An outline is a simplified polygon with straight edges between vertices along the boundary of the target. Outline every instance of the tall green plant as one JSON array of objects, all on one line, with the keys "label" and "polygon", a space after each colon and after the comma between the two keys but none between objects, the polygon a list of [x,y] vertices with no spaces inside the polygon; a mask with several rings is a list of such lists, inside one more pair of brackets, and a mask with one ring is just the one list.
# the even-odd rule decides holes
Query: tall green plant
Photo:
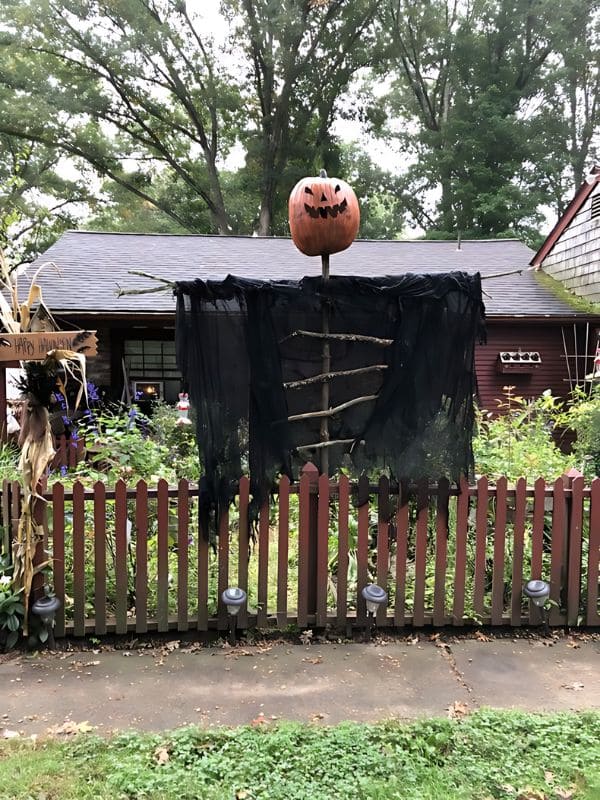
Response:
[{"label": "tall green plant", "polygon": [[565,418],[561,402],[547,390],[538,398],[526,399],[514,393],[515,386],[506,386],[504,390],[504,397],[497,401],[500,415],[479,411],[478,416],[478,433],[474,440],[474,449],[476,472],[494,479],[503,476],[512,481],[524,476],[529,483],[540,477],[550,480],[555,479],[575,464],[574,457],[561,452],[554,439],[555,430],[564,424]]},{"label": "tall green plant", "polygon": [[576,390],[565,416],[567,424],[577,434],[573,449],[576,459],[576,466],[590,479],[600,474],[600,386],[595,386],[592,392],[589,396],[581,389]]}]

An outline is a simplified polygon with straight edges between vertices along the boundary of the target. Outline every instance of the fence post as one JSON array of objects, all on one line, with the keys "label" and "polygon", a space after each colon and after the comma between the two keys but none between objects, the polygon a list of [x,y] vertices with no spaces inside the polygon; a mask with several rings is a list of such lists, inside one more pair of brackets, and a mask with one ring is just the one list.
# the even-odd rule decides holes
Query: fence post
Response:
[{"label": "fence post", "polygon": [[573,613],[569,606],[569,595],[576,591],[579,597],[579,589],[570,585],[571,579],[575,574],[581,574],[581,569],[576,568],[577,552],[577,544],[579,540],[579,561],[581,561],[581,525],[577,532],[577,509],[573,501],[573,485],[576,479],[584,476],[574,466],[562,476],[563,483],[567,492],[565,499],[565,533],[563,541],[562,566],[560,584],[560,603],[562,608],[566,609],[567,615],[567,625],[577,625],[577,612],[572,620]]},{"label": "fence post", "polygon": [[582,481],[576,480],[583,477],[582,473],[575,468],[571,468],[562,477],[566,490],[570,490],[566,498],[565,537],[564,535],[561,583],[561,604],[567,611],[567,625],[577,625],[579,610],[579,601],[581,593],[582,517],[582,496],[580,490],[575,497],[575,488],[581,489]]},{"label": "fence post", "polygon": [[308,523],[308,546],[306,556],[308,581],[306,589],[307,605],[307,614],[316,616],[317,608],[317,567],[318,561],[317,557],[318,543],[318,493],[319,471],[315,464],[307,462],[302,469],[302,474],[308,476],[310,484]]}]

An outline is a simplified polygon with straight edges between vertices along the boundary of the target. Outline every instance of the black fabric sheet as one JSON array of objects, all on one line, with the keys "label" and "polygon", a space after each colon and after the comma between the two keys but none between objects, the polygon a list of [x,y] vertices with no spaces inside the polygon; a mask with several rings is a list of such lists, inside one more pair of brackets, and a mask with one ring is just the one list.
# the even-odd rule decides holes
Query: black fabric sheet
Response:
[{"label": "black fabric sheet", "polygon": [[330,340],[331,369],[336,372],[383,364],[386,369],[330,379],[330,408],[359,397],[377,394],[377,399],[348,407],[329,419],[329,439],[352,439],[352,444],[329,446],[329,471],[334,474],[341,466],[355,473],[387,471],[393,480],[448,477],[456,481],[472,467],[473,396],[475,392],[474,347],[485,335],[480,276],[457,273],[371,278],[333,276],[326,282],[320,277],[293,282],[266,282],[230,276],[221,282],[195,280],[177,283],[177,359],[197,414],[197,434],[205,477],[201,490],[201,506],[218,514],[232,501],[239,476],[249,472],[255,511],[268,494],[279,473],[293,478],[305,461],[320,463],[320,450],[302,448],[320,442],[320,418],[288,421],[288,416],[321,410],[321,382],[288,389],[283,385],[322,373],[322,340],[294,334],[295,330],[321,332],[323,304],[328,304],[331,333],[354,334],[393,341],[385,347],[372,342]]}]

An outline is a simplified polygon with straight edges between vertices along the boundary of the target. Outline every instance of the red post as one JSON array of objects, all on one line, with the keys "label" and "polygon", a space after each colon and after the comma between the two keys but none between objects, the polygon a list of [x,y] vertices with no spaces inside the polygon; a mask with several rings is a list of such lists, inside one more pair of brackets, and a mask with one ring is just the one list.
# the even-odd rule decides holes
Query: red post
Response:
[{"label": "red post", "polygon": [[313,463],[307,462],[302,469],[302,474],[308,477],[310,485],[310,490],[308,506],[308,535],[304,540],[306,544],[306,554],[305,552],[307,581],[306,590],[306,611],[308,616],[316,615],[317,609],[317,585],[318,521],[318,492],[319,470]]},{"label": "red post", "polygon": [[6,367],[0,367],[0,442],[6,442],[8,437],[7,430],[7,407],[6,384]]},{"label": "red post", "polygon": [[579,603],[581,591],[581,566],[582,544],[583,506],[583,474],[573,467],[563,477],[565,488],[572,490],[567,497],[567,510],[564,542],[563,573],[561,582],[564,596],[560,598],[566,600],[567,620],[567,625],[576,625],[579,614]]}]

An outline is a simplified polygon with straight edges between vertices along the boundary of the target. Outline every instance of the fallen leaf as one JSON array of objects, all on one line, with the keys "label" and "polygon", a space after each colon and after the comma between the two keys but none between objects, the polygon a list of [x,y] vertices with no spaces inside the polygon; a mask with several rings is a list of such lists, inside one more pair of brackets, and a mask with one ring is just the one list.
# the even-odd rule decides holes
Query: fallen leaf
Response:
[{"label": "fallen leaf", "polygon": [[540,791],[531,789],[525,789],[518,794],[517,800],[549,800],[548,796],[544,793]]},{"label": "fallen leaf", "polygon": [[320,712],[317,712],[311,716],[311,720],[312,722],[316,722],[320,720],[325,718],[325,714]]},{"label": "fallen leaf", "polygon": [[580,644],[572,639],[567,642],[567,647],[574,649],[578,649],[580,648]]},{"label": "fallen leaf", "polygon": [[268,721],[265,718],[263,713],[261,712],[258,716],[251,721],[250,725],[254,727],[257,727],[262,725],[267,724]]},{"label": "fallen leaf", "polygon": [[303,658],[302,661],[308,663],[314,664],[318,664],[322,663],[323,659],[322,656],[318,656],[314,658]]},{"label": "fallen leaf", "polygon": [[555,788],[554,792],[556,796],[560,800],[572,800],[573,797],[575,797],[575,789],[565,789]]},{"label": "fallen leaf", "polygon": [[9,739],[19,737],[19,733],[16,731],[14,731],[6,729],[0,729],[0,738],[5,739]]},{"label": "fallen leaf", "polygon": [[584,689],[584,684],[576,681],[569,684],[563,684],[562,687],[563,688],[570,690],[576,691],[580,691]]},{"label": "fallen leaf", "polygon": [[154,752],[154,759],[156,763],[160,766],[164,765],[170,761],[170,755],[167,748],[164,746],[158,746]]},{"label": "fallen leaf", "polygon": [[305,630],[307,631],[303,631],[300,635],[300,639],[301,643],[305,645],[309,645],[311,643],[313,635],[313,631],[311,630]]},{"label": "fallen leaf", "polygon": [[237,790],[235,796],[236,800],[248,800],[246,799],[251,797],[250,796],[248,792],[244,790]]},{"label": "fallen leaf", "polygon": [[554,780],[554,773],[548,770],[544,770],[544,778],[547,784],[552,784]]},{"label": "fallen leaf", "polygon": [[479,641],[488,642],[492,641],[491,637],[489,637],[484,634],[480,631],[475,632],[475,638],[479,640]]},{"label": "fallen leaf", "polygon": [[60,725],[52,726],[46,730],[49,735],[76,735],[82,733],[89,733],[95,728],[87,721],[79,723],[68,720]]},{"label": "fallen leaf", "polygon": [[470,710],[467,704],[460,701],[456,701],[448,707],[447,710],[448,717],[452,719],[460,719],[469,714]]}]

